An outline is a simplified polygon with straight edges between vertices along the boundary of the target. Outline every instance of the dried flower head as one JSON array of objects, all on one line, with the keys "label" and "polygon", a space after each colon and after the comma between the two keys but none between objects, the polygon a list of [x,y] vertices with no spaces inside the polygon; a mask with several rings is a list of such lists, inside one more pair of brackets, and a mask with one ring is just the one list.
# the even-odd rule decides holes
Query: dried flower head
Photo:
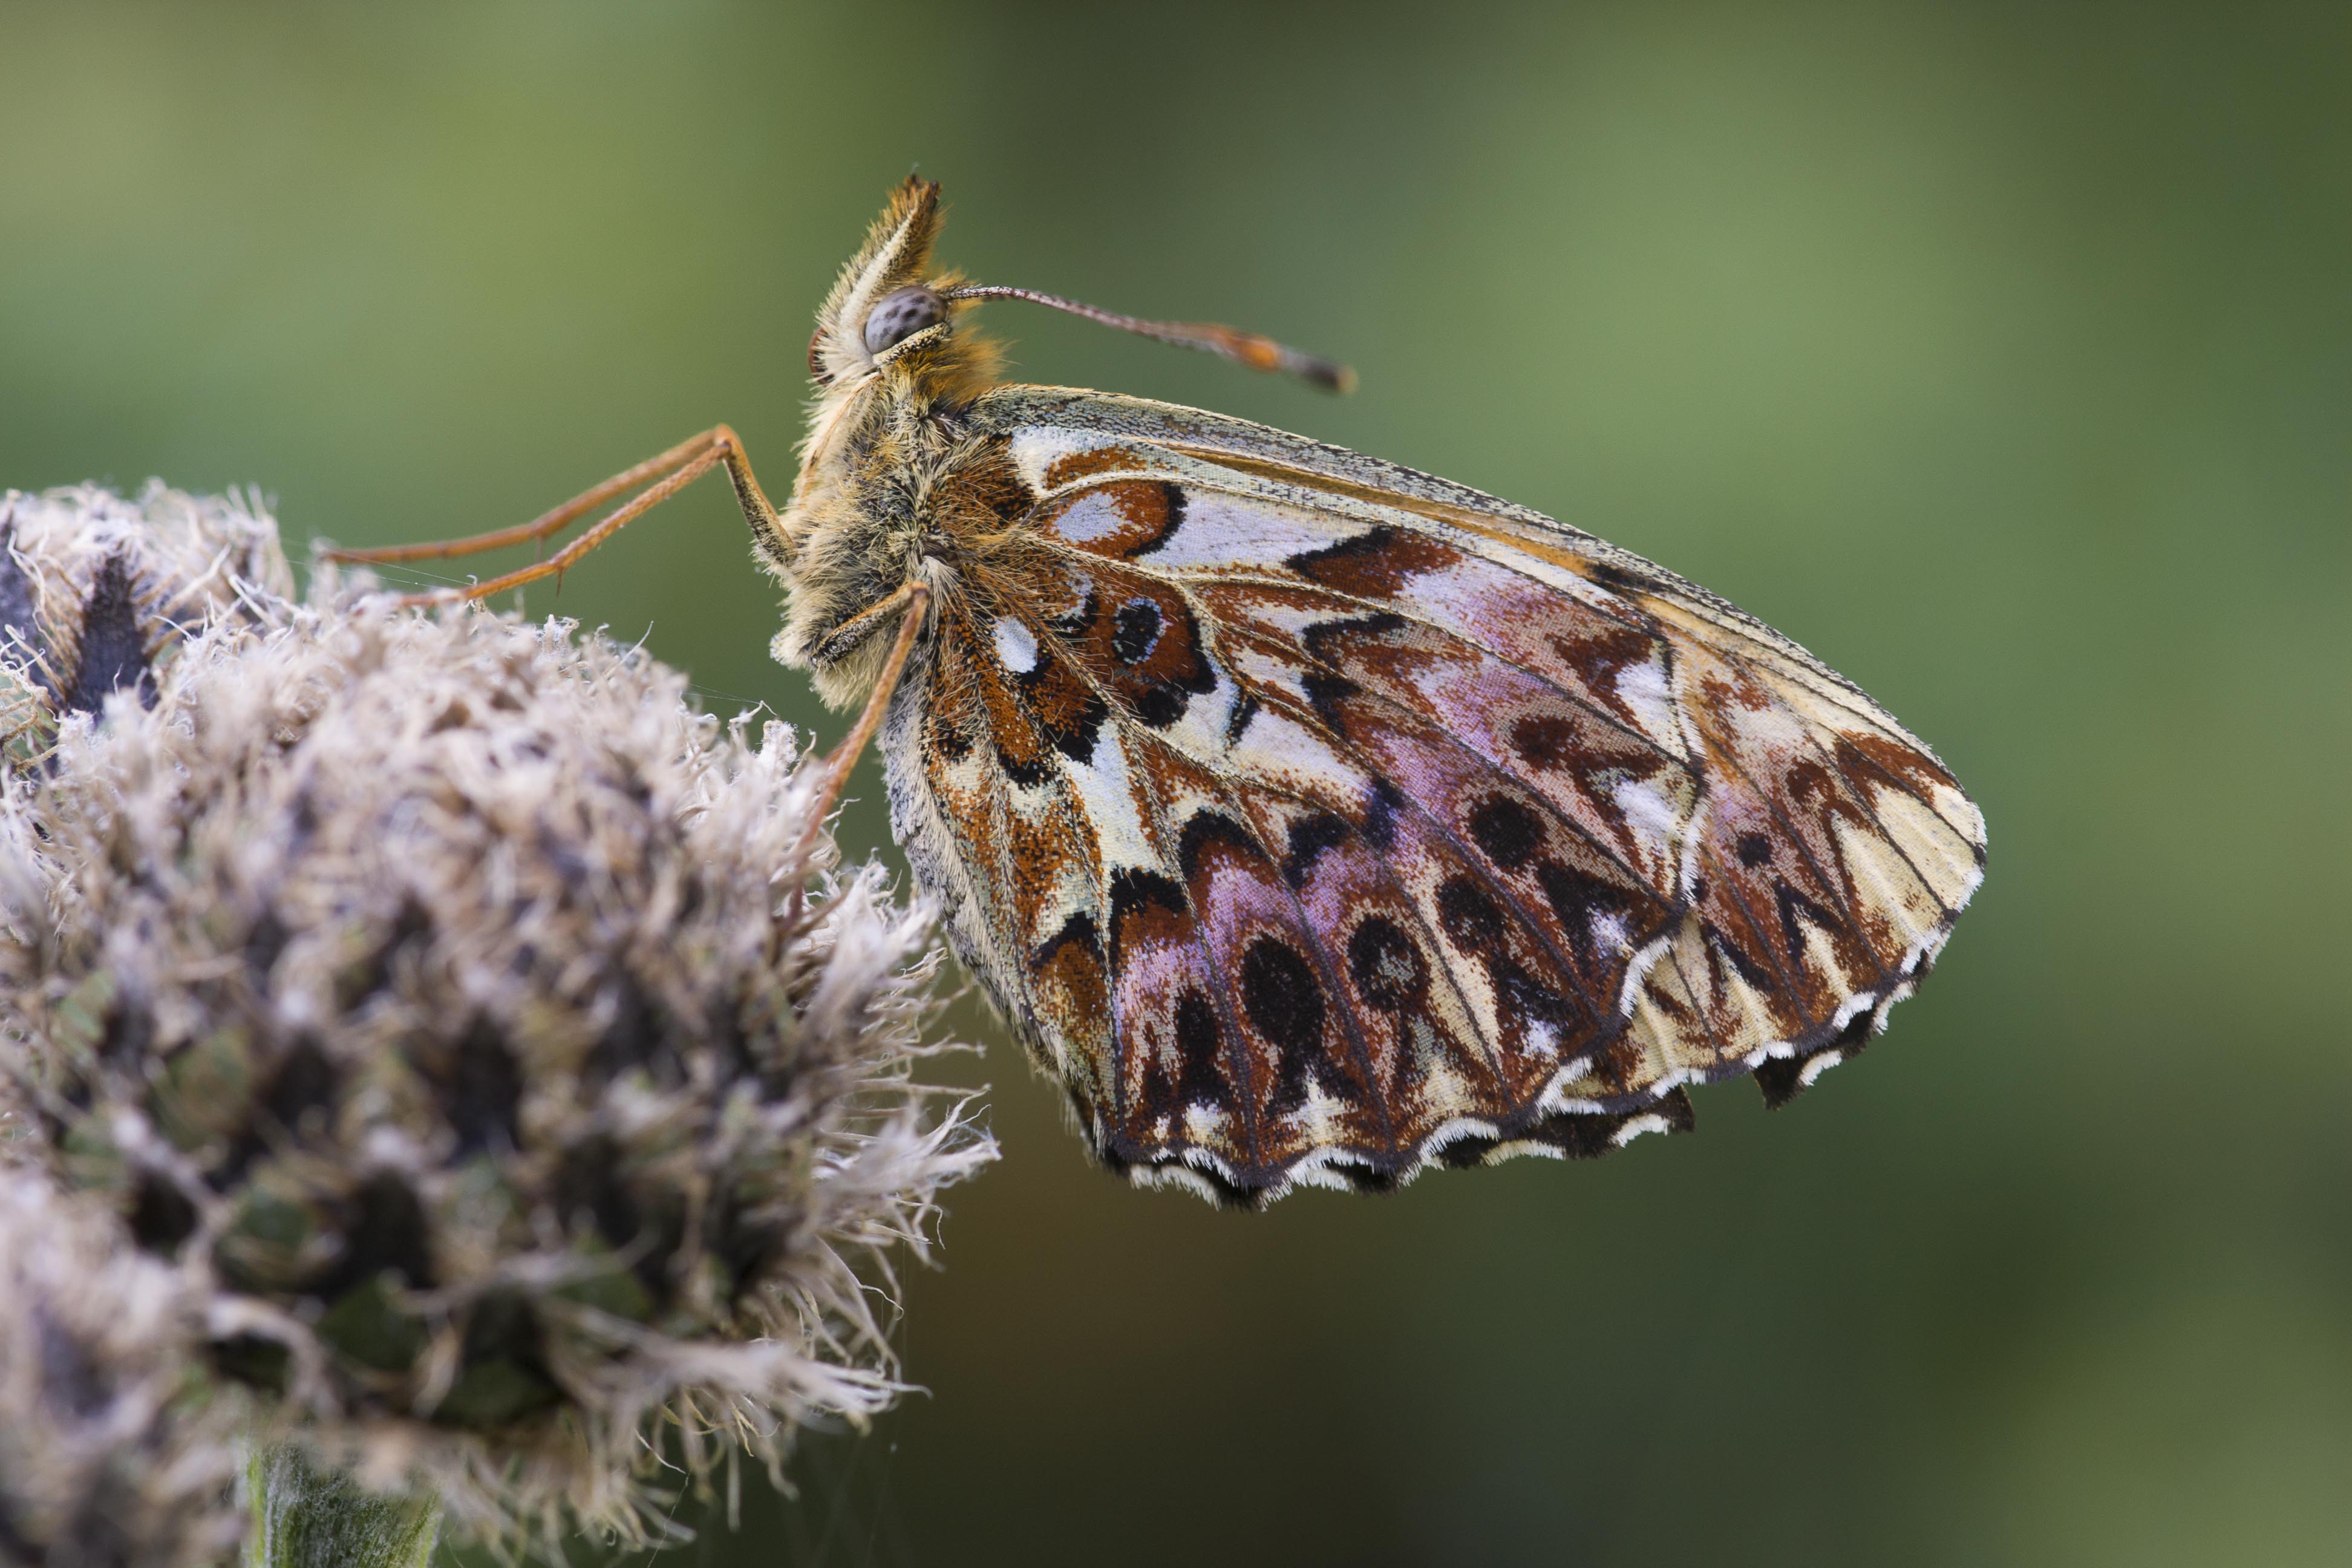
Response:
[{"label": "dried flower head", "polygon": [[135,501],[96,486],[69,487],[37,495],[0,494],[0,746],[20,763],[47,746],[62,714],[95,711],[111,691],[129,689],[152,702],[156,674],[188,632],[221,617],[256,625],[291,594],[291,577],[272,521],[248,497],[193,497],[152,481]]},{"label": "dried flower head", "polygon": [[993,1157],[958,1099],[914,1083],[934,963],[924,919],[891,904],[877,868],[836,875],[830,836],[807,833],[816,783],[778,725],[758,740],[693,712],[676,672],[599,640],[469,611],[429,618],[321,603],[270,608],[259,626],[219,618],[154,674],[152,705],[114,697],[99,721],[67,718],[46,768],[19,774],[0,808],[0,994],[22,1044],[24,1086],[62,1178],[110,1202],[142,1247],[203,1282],[211,1363],[331,1461],[439,1490],[461,1531],[499,1542],[549,1536],[575,1518],[641,1539],[656,1496],[644,1467],[669,1428],[698,1474],[741,1440],[772,1465],[795,1424],[818,1412],[865,1416],[898,1391],[875,1293],[900,1245],[923,1254],[939,1190]]},{"label": "dried flower head", "polygon": [[175,1568],[215,1562],[237,1542],[244,1521],[231,1493],[236,1461],[226,1430],[230,1406],[201,1402],[198,1302],[182,1273],[129,1246],[119,1219],[100,1206],[60,1193],[37,1171],[0,1170],[0,1562],[34,1568]]}]

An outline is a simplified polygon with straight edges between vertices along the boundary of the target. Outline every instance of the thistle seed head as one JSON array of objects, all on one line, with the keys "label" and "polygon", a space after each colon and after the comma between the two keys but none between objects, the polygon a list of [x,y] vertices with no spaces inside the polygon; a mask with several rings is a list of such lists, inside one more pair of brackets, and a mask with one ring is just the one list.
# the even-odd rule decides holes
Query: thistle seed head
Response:
[{"label": "thistle seed head", "polygon": [[373,608],[328,586],[307,608],[255,596],[256,615],[216,614],[149,671],[152,698],[61,714],[46,767],[18,771],[0,802],[0,1007],[41,1157],[65,1184],[109,1205],[143,1253],[202,1290],[207,1365],[252,1395],[274,1429],[383,1481],[439,1489],[461,1531],[508,1544],[551,1538],[572,1520],[645,1540],[662,1496],[646,1469],[667,1434],[698,1476],[741,1444],[773,1467],[797,1423],[825,1414],[864,1419],[900,1391],[884,1319],[898,1250],[926,1255],[940,1189],[994,1157],[962,1098],[917,1084],[936,963],[925,915],[893,903],[879,868],[839,869],[830,836],[809,828],[817,780],[781,726],[719,725],[688,707],[682,676],[601,639],[467,609],[429,616]]}]

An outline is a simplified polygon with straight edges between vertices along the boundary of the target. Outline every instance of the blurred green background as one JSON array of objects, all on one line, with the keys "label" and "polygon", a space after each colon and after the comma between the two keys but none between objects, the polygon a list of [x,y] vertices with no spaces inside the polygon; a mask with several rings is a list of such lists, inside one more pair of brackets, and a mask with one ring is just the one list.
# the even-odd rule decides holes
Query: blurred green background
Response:
[{"label": "blurred green background", "polygon": [[[916,1274],[900,1342],[919,1395],[869,1433],[814,1440],[790,1501],[761,1494],[677,1559],[698,1563],[2321,1563],[2352,1559],[2352,1032],[2342,998],[2352,695],[2352,22],[2342,5],[1886,4],[1122,9],[1039,5],[244,5],[0,8],[0,484],[259,484],[292,537],[388,542],[507,524],[720,418],[741,430],[773,493],[790,483],[810,312],[889,184],[918,165],[954,204],[947,257],[982,279],[1061,290],[1123,310],[1233,321],[1351,359],[1363,391],[1343,402],[1013,305],[990,309],[1024,378],[1114,388],[1244,414],[1452,476],[1601,531],[1736,598],[1856,677],[1937,747],[1981,799],[1992,829],[1990,878],[1934,979],[1872,1057],[1769,1117],[1743,1084],[1699,1096],[1700,1133],[1594,1163],[1445,1174],[1380,1201],[1307,1194],[1256,1217],[1130,1190],[1087,1168],[1049,1092],[998,1038],[983,1063],[1006,1158],[952,1204],[942,1271]],[[707,485],[529,603],[649,640],[725,710],[754,699],[835,736],[798,678],[766,660],[775,604],[722,486]],[[844,832],[854,848],[887,842],[873,773]]]}]

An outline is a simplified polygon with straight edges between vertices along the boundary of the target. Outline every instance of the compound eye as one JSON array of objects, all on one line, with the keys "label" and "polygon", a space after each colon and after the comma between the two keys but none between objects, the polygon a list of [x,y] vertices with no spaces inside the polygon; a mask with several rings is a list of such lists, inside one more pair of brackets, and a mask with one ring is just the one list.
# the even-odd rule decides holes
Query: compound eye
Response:
[{"label": "compound eye", "polygon": [[946,303],[936,292],[920,286],[910,286],[898,289],[879,301],[867,316],[863,331],[863,341],[868,354],[877,355],[923,330],[946,319]]}]

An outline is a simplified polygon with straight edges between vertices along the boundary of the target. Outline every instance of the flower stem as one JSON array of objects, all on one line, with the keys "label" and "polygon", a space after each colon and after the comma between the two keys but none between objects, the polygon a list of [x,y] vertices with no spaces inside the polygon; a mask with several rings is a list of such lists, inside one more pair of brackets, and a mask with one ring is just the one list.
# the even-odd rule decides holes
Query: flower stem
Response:
[{"label": "flower stem", "polygon": [[247,1459],[247,1482],[253,1521],[244,1568],[426,1568],[435,1553],[442,1510],[439,1499],[426,1494],[371,1492],[341,1472],[320,1469],[293,1444],[255,1449]]}]

